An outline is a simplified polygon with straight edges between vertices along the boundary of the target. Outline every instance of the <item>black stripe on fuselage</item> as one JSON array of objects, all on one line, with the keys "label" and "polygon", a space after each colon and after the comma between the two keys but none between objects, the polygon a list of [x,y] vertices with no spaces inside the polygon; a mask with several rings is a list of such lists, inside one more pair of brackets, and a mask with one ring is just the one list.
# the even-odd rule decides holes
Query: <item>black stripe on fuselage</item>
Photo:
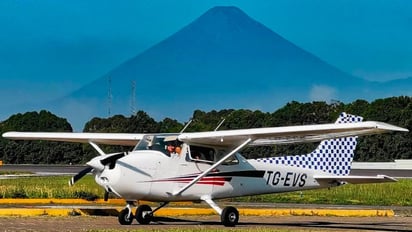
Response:
[{"label": "black stripe on fuselage", "polygon": [[224,172],[215,172],[207,174],[206,176],[213,176],[226,177],[230,176],[231,177],[248,177],[257,178],[261,178],[264,176],[265,172],[266,171],[255,170],[251,170],[249,171],[242,171]]}]

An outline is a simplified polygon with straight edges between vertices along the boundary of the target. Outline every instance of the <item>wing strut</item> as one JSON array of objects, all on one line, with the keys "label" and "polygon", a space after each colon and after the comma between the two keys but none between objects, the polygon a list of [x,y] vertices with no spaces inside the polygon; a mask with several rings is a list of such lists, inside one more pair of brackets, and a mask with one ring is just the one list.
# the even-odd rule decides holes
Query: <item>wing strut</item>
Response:
[{"label": "wing strut", "polygon": [[226,160],[233,155],[238,151],[244,147],[249,143],[251,142],[251,138],[248,138],[247,140],[233,150],[217,162],[204,172],[198,176],[185,186],[180,189],[180,190],[173,193],[173,196],[179,195],[185,191],[193,185],[197,183],[198,181],[209,173]]},{"label": "wing strut", "polygon": [[179,133],[182,134],[191,123],[192,123],[193,119],[191,119],[184,127]]},{"label": "wing strut", "polygon": [[218,125],[214,130],[215,131],[217,131],[224,122],[225,120],[225,118],[223,118]]},{"label": "wing strut", "polygon": [[95,143],[91,141],[89,141],[89,143],[99,154],[103,156],[104,155],[106,155],[106,153]]}]

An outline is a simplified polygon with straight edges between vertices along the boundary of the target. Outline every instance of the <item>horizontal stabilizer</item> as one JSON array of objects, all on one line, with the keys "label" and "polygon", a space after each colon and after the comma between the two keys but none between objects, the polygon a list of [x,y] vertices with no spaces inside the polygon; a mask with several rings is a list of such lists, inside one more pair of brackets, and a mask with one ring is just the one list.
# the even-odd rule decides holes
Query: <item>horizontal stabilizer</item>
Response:
[{"label": "horizontal stabilizer", "polygon": [[370,183],[394,182],[398,181],[395,178],[384,175],[370,176],[354,176],[348,175],[350,176],[314,176],[315,179],[320,183],[334,184],[341,183],[361,184]]}]

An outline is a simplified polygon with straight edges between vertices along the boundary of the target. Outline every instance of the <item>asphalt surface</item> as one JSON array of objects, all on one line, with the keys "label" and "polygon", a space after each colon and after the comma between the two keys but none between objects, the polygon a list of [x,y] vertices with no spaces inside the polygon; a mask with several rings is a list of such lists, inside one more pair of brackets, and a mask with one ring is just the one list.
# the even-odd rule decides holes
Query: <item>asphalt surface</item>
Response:
[{"label": "asphalt surface", "polygon": [[80,165],[34,165],[26,164],[18,165],[2,164],[4,165],[0,166],[0,171],[5,171],[3,172],[9,171],[24,172],[36,174],[41,175],[72,175],[77,173],[86,168],[86,166]]},{"label": "asphalt surface", "polygon": [[[108,231],[112,230],[127,231],[135,230],[144,231],[167,231],[173,229],[183,230],[222,231],[233,231],[233,228],[228,228],[221,225],[219,216],[190,216],[171,218],[160,218],[148,225],[138,225],[135,220],[131,225],[124,226],[119,224],[116,217],[80,217],[76,216],[66,217],[0,217],[1,231],[85,231],[89,230],[96,231]],[[236,231],[270,230],[293,231],[406,231],[412,231],[412,217],[329,217],[307,216],[282,216],[278,217],[268,216],[245,216],[240,218],[239,224],[236,228]]]}]

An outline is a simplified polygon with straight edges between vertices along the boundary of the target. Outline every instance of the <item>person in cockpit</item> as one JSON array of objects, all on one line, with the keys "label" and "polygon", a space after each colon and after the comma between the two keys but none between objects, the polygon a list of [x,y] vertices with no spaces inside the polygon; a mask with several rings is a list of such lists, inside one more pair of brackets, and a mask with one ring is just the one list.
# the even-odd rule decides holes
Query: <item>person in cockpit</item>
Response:
[{"label": "person in cockpit", "polygon": [[168,142],[166,146],[166,149],[169,155],[173,154],[174,152],[175,154],[175,146],[172,142]]},{"label": "person in cockpit", "polygon": [[176,154],[176,155],[180,155],[181,151],[181,144],[176,141],[169,141],[166,146],[166,150],[169,155]]}]

